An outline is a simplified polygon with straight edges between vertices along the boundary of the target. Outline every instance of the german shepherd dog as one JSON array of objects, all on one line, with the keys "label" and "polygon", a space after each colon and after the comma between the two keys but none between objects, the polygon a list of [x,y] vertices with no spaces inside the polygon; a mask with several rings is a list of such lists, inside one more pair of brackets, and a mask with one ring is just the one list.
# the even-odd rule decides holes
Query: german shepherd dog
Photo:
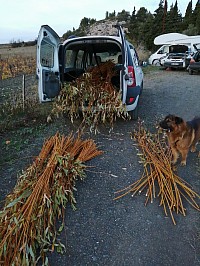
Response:
[{"label": "german shepherd dog", "polygon": [[[186,165],[186,161],[189,150],[190,148],[191,152],[195,152],[196,150],[196,145],[197,143],[200,139],[200,117],[196,117],[192,120],[187,122],[185,121],[180,117],[173,115],[170,114],[166,116],[164,120],[159,123],[160,127],[164,130],[165,130],[168,138],[168,142],[170,147],[171,147],[173,157],[172,162],[172,164],[175,164],[178,159],[180,153],[182,158],[181,162],[181,165]],[[200,157],[200,151],[198,156]]]}]

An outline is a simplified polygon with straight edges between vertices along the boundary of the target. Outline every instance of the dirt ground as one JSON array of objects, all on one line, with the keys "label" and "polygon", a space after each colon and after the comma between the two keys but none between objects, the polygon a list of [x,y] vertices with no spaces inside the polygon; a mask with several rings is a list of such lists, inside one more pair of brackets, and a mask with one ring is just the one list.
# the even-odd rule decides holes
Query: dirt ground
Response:
[{"label": "dirt ground", "polygon": [[[175,215],[177,226],[173,225],[170,216],[165,217],[163,208],[159,206],[159,198],[155,199],[153,203],[144,207],[145,193],[132,197],[128,195],[119,200],[113,201],[116,191],[129,185],[141,177],[142,167],[138,162],[137,152],[130,136],[131,132],[138,126],[136,121],[125,121],[118,119],[111,133],[108,128],[101,126],[99,134],[94,135],[88,131],[84,133],[84,138],[92,137],[105,153],[87,163],[95,168],[88,169],[87,176],[84,181],[77,182],[77,191],[76,195],[77,205],[77,210],[73,211],[69,205],[66,209],[65,228],[59,238],[66,246],[66,253],[62,254],[53,253],[49,255],[50,265],[58,265],[83,266],[87,265],[144,266],[200,266],[200,216],[198,211],[185,202],[187,216]],[[176,114],[188,120],[200,114],[199,75],[190,75],[185,71],[164,71],[158,70],[145,75],[144,86],[140,109],[140,119],[144,120],[144,124],[150,131],[154,131],[159,120],[169,113]],[[60,119],[51,124],[42,124],[36,127],[26,128],[19,132],[18,130],[0,135],[0,197],[1,201],[11,191],[15,184],[20,171],[28,166],[39,152],[45,139],[58,131],[66,135],[71,131],[75,132],[80,124],[79,119],[72,125],[68,120]],[[200,194],[200,160],[195,153],[189,153],[186,167],[178,166],[177,174],[190,183],[194,190]],[[9,147],[5,145],[6,139],[14,143],[16,136],[21,136],[21,142],[18,137],[18,146],[14,145]],[[200,144],[197,149],[200,150]]]}]

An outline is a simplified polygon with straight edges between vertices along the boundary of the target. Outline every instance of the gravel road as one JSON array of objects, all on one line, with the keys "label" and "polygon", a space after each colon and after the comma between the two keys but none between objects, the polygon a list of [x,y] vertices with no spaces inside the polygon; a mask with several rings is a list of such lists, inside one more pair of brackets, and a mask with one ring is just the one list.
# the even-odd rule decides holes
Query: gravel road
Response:
[{"label": "gravel road", "polygon": [[[108,128],[102,127],[99,134],[94,136],[89,132],[85,132],[85,137],[92,137],[103,151],[103,155],[87,163],[96,168],[89,168],[86,179],[77,183],[77,210],[73,211],[69,205],[66,209],[65,229],[60,236],[61,241],[66,244],[67,252],[62,255],[55,253],[49,255],[50,265],[71,266],[99,265],[118,266],[194,266],[200,265],[200,220],[199,212],[195,210],[186,202],[187,216],[175,215],[177,226],[173,225],[171,218],[164,215],[163,208],[159,206],[159,198],[155,199],[153,203],[144,206],[145,198],[144,194],[133,196],[129,195],[115,201],[115,192],[129,185],[141,177],[142,167],[138,162],[137,152],[130,137],[130,133],[137,127],[137,121],[124,121],[119,119],[115,124],[113,132],[109,133]],[[186,71],[158,71],[145,75],[144,88],[141,100],[140,117],[144,122],[145,126],[151,131],[155,131],[155,126],[160,119],[170,113],[176,114],[188,120],[200,114],[200,75],[190,76]],[[60,120],[45,127],[42,136],[33,139],[31,145],[27,146],[18,155],[19,160],[10,165],[4,165],[0,171],[2,186],[2,196],[9,191],[16,181],[16,172],[25,167],[28,161],[23,158],[34,156],[39,152],[45,138],[59,131],[66,134],[78,127],[78,121],[72,126],[69,121]],[[200,194],[200,159],[197,158],[197,154],[190,153],[188,159],[186,167],[178,166],[177,174],[190,183],[195,191]]]}]

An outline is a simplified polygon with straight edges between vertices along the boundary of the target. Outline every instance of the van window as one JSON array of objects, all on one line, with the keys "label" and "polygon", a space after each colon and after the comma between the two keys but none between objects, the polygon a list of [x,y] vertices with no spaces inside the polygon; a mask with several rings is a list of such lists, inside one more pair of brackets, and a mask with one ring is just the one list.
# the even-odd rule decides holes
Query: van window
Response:
[{"label": "van window", "polygon": [[163,49],[162,49],[158,51],[158,54],[163,54]]},{"label": "van window", "polygon": [[163,49],[163,53],[168,53],[169,51],[169,46],[164,46]]},{"label": "van window", "polygon": [[132,47],[130,47],[130,50],[132,58],[136,66],[140,65],[139,64],[139,60],[136,50]]},{"label": "van window", "polygon": [[82,68],[82,63],[84,52],[83,50],[76,51],[72,50],[66,50],[65,53],[65,68]]},{"label": "van window", "polygon": [[164,54],[169,52],[169,46],[162,46],[158,52],[156,53],[159,54]]},{"label": "van window", "polygon": [[76,68],[80,69],[84,67],[82,65],[83,61],[84,51],[83,50],[79,50],[77,54],[76,61]]},{"label": "van window", "polygon": [[40,61],[41,65],[44,67],[53,67],[54,65],[54,46],[44,40],[42,40],[41,44]]},{"label": "van window", "polygon": [[105,62],[110,60],[114,63],[117,64],[118,60],[118,57],[119,53],[117,52],[100,52],[102,53],[98,52],[100,53],[96,53],[97,58],[101,61],[99,62]]},{"label": "van window", "polygon": [[66,50],[65,55],[65,68],[73,68],[74,64],[74,56],[73,55],[74,51],[72,50]]},{"label": "van window", "polygon": [[169,47],[169,52],[172,53],[186,53],[188,50],[190,48],[186,45],[173,45]]}]

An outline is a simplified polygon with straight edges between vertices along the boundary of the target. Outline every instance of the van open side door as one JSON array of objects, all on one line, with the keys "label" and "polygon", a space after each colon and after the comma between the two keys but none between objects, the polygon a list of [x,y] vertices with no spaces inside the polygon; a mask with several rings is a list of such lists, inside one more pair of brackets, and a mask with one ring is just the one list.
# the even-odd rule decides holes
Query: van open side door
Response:
[{"label": "van open side door", "polygon": [[37,71],[36,69],[38,80],[38,88],[39,98],[40,102],[44,102],[51,101],[54,97],[58,95],[60,90],[60,84],[59,61],[59,57],[58,53],[59,51],[60,39],[56,32],[51,28],[47,25],[42,25],[39,32],[37,46]]}]

